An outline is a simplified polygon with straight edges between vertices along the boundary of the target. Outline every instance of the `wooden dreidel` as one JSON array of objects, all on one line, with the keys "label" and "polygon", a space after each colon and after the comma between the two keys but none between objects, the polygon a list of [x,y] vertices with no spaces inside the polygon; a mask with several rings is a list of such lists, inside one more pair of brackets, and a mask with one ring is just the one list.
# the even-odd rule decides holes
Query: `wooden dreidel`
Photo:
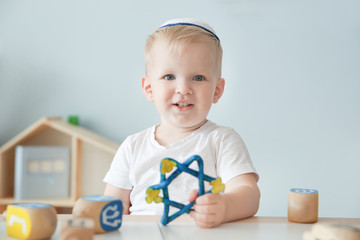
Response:
[{"label": "wooden dreidel", "polygon": [[311,189],[304,189],[294,188],[290,190],[288,198],[288,220],[292,222],[301,223],[313,223],[317,222],[318,218],[318,191]]},{"label": "wooden dreidel", "polygon": [[123,207],[120,198],[101,195],[92,195],[90,196],[86,196],[81,198],[76,202],[74,207],[72,213],[75,218],[77,217],[90,218],[94,220],[95,225],[94,227],[95,233],[101,233],[108,232],[116,230],[120,228],[122,223],[122,215]]},{"label": "wooden dreidel", "polygon": [[303,234],[303,240],[360,240],[360,226],[349,223],[334,222],[332,223],[318,223],[313,225],[311,230],[307,231]]},{"label": "wooden dreidel", "polygon": [[25,239],[29,240],[36,239],[45,239],[50,238],[53,234],[55,230],[57,225],[57,221],[56,210],[52,206],[48,204],[36,203],[19,203],[15,204],[7,205],[6,216],[6,228],[8,236],[21,239]]},{"label": "wooden dreidel", "polygon": [[92,219],[88,218],[70,218],[72,219],[61,220],[60,240],[91,240],[93,239],[94,231],[94,222]]}]

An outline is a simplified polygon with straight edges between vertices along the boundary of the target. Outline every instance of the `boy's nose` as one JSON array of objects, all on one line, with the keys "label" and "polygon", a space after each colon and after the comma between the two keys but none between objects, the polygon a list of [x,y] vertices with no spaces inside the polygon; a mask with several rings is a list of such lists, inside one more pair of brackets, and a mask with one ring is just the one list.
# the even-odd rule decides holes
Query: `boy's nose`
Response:
[{"label": "boy's nose", "polygon": [[185,95],[190,94],[194,93],[193,92],[190,86],[188,85],[190,84],[185,83],[182,83],[178,84],[175,90],[175,93]]}]

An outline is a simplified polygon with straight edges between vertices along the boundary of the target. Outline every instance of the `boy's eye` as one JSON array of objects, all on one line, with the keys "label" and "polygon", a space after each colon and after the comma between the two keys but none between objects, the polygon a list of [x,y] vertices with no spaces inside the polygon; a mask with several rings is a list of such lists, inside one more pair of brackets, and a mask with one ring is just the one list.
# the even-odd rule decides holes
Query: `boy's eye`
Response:
[{"label": "boy's eye", "polygon": [[164,78],[166,80],[174,80],[175,78],[175,76],[171,74],[167,74],[169,75],[165,75]]},{"label": "boy's eye", "polygon": [[202,81],[206,78],[204,76],[198,75],[194,77],[193,80],[198,81]]}]

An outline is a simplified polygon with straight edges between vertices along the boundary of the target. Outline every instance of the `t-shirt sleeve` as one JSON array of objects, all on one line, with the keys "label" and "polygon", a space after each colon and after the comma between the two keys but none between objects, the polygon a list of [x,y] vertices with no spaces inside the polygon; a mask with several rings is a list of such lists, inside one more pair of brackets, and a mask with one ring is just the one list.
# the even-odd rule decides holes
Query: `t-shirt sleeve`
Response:
[{"label": "t-shirt sleeve", "polygon": [[120,146],[116,154],[115,155],[110,167],[110,168],[105,176],[103,180],[104,182],[116,187],[131,190],[132,188],[132,184],[131,184],[129,176],[131,164],[131,160],[132,154],[130,140],[129,138],[126,138],[122,144]]},{"label": "t-shirt sleeve", "polygon": [[239,134],[234,130],[230,128],[226,128],[222,134],[222,135],[218,137],[219,142],[218,144],[219,150],[218,148],[217,169],[217,174],[221,177],[223,182],[226,183],[233,178],[242,174],[250,173],[254,173],[258,181],[259,177],[253,164],[245,144]]}]

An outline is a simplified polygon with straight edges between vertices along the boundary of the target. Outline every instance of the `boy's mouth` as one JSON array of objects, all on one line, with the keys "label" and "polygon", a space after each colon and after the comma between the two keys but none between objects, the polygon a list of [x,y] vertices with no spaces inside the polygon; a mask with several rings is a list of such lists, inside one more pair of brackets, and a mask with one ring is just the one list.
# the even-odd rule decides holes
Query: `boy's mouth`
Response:
[{"label": "boy's mouth", "polygon": [[189,103],[181,102],[177,102],[179,103],[174,103],[173,106],[176,110],[182,112],[186,112],[190,110],[191,108],[192,110],[193,104]]},{"label": "boy's mouth", "polygon": [[185,108],[190,106],[192,104],[186,103],[176,103],[173,105],[175,105],[180,108]]}]

